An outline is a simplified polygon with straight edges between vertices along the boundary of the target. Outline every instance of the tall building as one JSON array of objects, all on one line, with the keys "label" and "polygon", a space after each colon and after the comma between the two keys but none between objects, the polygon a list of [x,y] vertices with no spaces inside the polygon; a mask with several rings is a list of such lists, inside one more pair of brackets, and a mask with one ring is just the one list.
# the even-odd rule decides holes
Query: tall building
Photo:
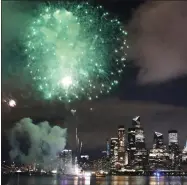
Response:
[{"label": "tall building", "polygon": [[135,137],[136,149],[141,149],[145,148],[145,139],[144,132],[143,128],[139,127],[141,128],[136,128],[135,131]]},{"label": "tall building", "polygon": [[118,161],[120,165],[120,166],[124,166],[126,157],[125,154],[125,130],[124,126],[119,126],[118,129]]},{"label": "tall building", "polygon": [[169,130],[168,133],[168,139],[169,145],[176,144],[174,145],[178,145],[178,134],[177,130]]},{"label": "tall building", "polygon": [[164,145],[164,139],[163,134],[158,132],[154,132],[154,140],[153,138],[154,142],[153,147],[154,148],[150,149],[149,156],[149,166],[151,170],[162,169],[167,169],[168,167],[169,155],[166,148],[166,145]]},{"label": "tall building", "polygon": [[59,156],[60,160],[60,167],[63,172],[68,172],[72,170],[72,150],[69,150],[65,149],[61,152],[60,152]]},{"label": "tall building", "polygon": [[61,152],[60,153],[60,158],[64,160],[63,161],[65,165],[72,164],[72,150],[69,150],[65,149]]},{"label": "tall building", "polygon": [[132,119],[132,124],[134,128],[140,128],[140,116],[136,116],[136,117]]},{"label": "tall building", "polygon": [[172,169],[177,169],[180,165],[180,154],[179,150],[178,137],[178,132],[175,130],[169,130],[168,133],[168,145],[169,151],[170,167]]},{"label": "tall building", "polygon": [[186,163],[187,165],[187,140],[183,150],[182,151],[182,163]]},{"label": "tall building", "polygon": [[153,148],[158,149],[162,149],[164,146],[164,141],[163,134],[158,132],[154,132],[154,139],[153,144],[154,142],[153,147]]},{"label": "tall building", "polygon": [[110,144],[108,139],[107,138],[106,145],[106,150],[107,158],[111,157],[110,156]]},{"label": "tall building", "polygon": [[79,167],[84,170],[86,170],[90,169],[91,166],[89,158],[89,155],[80,155],[79,162]]},{"label": "tall building", "polygon": [[138,117],[133,118],[132,123],[133,128],[130,128],[129,131],[130,131],[129,136],[131,139],[131,140],[135,140],[133,142],[135,143],[135,147],[138,149],[146,148],[145,147],[145,140],[144,131],[142,127],[141,128],[140,120],[140,116],[136,116]]},{"label": "tall building", "polygon": [[132,123],[134,127],[135,131],[135,149],[136,147],[134,154],[134,168],[139,169],[144,169],[147,164],[147,152],[145,144],[145,138],[144,131],[141,125],[140,120],[140,116],[136,116],[138,117],[133,118]]},{"label": "tall building", "polygon": [[133,165],[134,163],[134,154],[136,150],[135,135],[135,128],[129,128],[128,131],[128,143],[127,147],[128,157],[128,163],[129,165]]},{"label": "tall building", "polygon": [[110,155],[111,163],[110,161],[111,165],[111,170],[115,170],[116,168],[116,167],[118,160],[118,138],[111,138],[110,145]]},{"label": "tall building", "polygon": [[136,116],[136,117],[132,119],[132,126],[135,128],[140,128],[140,116]]}]

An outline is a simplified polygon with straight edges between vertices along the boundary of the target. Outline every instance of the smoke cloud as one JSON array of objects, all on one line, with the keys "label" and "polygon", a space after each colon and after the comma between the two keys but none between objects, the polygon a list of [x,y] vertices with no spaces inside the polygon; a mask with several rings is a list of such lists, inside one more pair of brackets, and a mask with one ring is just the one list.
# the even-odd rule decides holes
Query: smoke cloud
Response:
[{"label": "smoke cloud", "polygon": [[129,40],[131,48],[129,53],[129,57],[135,61],[135,64],[141,68],[138,78],[140,83],[156,83],[169,80],[177,77],[182,76],[187,74],[187,10],[187,1],[151,1],[141,6],[134,15],[128,26],[129,32]]},{"label": "smoke cloud", "polygon": [[66,144],[66,136],[67,130],[61,128],[57,126],[51,127],[47,121],[39,123],[40,124],[35,125],[30,118],[23,118],[23,119],[16,123],[15,125],[9,133],[9,140],[11,148],[10,155],[11,159],[14,160],[16,159],[25,164],[30,164],[34,162],[36,162],[42,164],[49,164],[51,160],[56,158],[58,152],[63,150]]}]

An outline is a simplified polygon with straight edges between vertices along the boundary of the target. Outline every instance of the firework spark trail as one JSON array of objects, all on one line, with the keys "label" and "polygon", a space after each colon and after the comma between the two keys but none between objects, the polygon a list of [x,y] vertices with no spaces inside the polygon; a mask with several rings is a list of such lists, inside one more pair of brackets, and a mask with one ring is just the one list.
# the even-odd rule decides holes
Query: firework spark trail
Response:
[{"label": "firework spark trail", "polygon": [[82,146],[83,144],[81,140],[80,149],[80,155],[82,151]]},{"label": "firework spark trail", "polygon": [[91,50],[93,45],[94,45],[98,38],[98,35],[96,35],[93,40],[90,48]]},{"label": "firework spark trail", "polygon": [[30,24],[25,41],[26,50],[25,51],[28,57],[28,63],[27,67],[35,82],[36,88],[38,91],[42,92],[45,98],[49,99],[56,98],[66,102],[70,102],[76,99],[80,99],[85,98],[91,100],[94,98],[98,98],[100,94],[110,93],[113,87],[117,85],[125,64],[124,52],[128,45],[124,41],[127,34],[120,22],[116,19],[111,19],[101,6],[94,8],[87,3],[80,4],[70,4],[56,7],[50,6],[40,9],[33,22]]}]

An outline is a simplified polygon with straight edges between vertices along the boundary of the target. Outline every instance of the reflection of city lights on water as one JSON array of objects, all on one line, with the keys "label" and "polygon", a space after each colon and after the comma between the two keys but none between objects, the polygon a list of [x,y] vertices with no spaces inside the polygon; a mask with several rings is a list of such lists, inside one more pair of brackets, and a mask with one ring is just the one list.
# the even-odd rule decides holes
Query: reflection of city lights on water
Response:
[{"label": "reflection of city lights on water", "polygon": [[75,174],[78,175],[79,175],[79,171],[80,171],[78,167],[76,165],[75,170]]},{"label": "reflection of city lights on water", "polygon": [[78,185],[78,177],[74,177],[74,185]]},{"label": "reflection of city lights on water", "polygon": [[149,178],[149,184],[152,185],[164,185],[165,183],[164,177],[159,177],[155,176],[155,174],[154,172],[154,176],[150,177]]},{"label": "reflection of city lights on water", "polygon": [[[129,176],[114,176],[114,178],[113,176],[111,180],[113,183],[113,185],[131,185],[128,183],[132,181],[129,180]],[[110,180],[109,181],[110,183]]]},{"label": "reflection of city lights on water", "polygon": [[90,185],[90,176],[88,177],[87,175],[85,178],[85,185]]},{"label": "reflection of city lights on water", "polygon": [[57,184],[57,180],[55,178],[52,183],[54,185],[56,185]]},{"label": "reflection of city lights on water", "polygon": [[160,177],[160,173],[159,172],[155,172],[154,175],[155,176],[159,178]]},{"label": "reflection of city lights on water", "polygon": [[[63,179],[61,182],[61,185],[67,185],[68,184],[68,180],[67,179]],[[74,183],[74,185],[75,185],[75,184]]]},{"label": "reflection of city lights on water", "polygon": [[136,177],[135,177],[134,181],[135,179],[135,184],[138,185],[146,184],[146,179],[144,177],[140,176]]}]

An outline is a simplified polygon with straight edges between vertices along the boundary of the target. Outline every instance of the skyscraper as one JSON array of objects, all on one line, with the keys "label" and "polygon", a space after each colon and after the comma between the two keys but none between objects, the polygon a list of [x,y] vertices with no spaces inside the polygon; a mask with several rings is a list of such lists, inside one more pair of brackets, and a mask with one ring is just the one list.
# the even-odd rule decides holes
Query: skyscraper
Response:
[{"label": "skyscraper", "polygon": [[153,144],[154,142],[153,147],[153,148],[158,149],[162,149],[164,147],[164,143],[163,140],[164,142],[163,134],[158,132],[154,132],[154,139]]},{"label": "skyscraper", "polygon": [[145,139],[144,132],[143,128],[139,127],[141,128],[136,128],[135,131],[135,139],[136,147],[137,149],[141,149],[145,148]]},{"label": "skyscraper", "polygon": [[110,144],[108,139],[107,138],[106,145],[106,150],[107,158],[111,157],[110,156]]},{"label": "skyscraper", "polygon": [[128,143],[127,147],[128,157],[128,163],[129,165],[133,165],[134,163],[134,154],[136,150],[135,135],[135,128],[129,128],[128,131]]},{"label": "skyscraper", "polygon": [[178,145],[178,134],[177,130],[169,130],[168,133],[168,137],[169,145],[176,144],[174,145]]},{"label": "skyscraper", "polygon": [[134,128],[140,128],[140,116],[136,116],[136,117],[132,119],[132,124]]},{"label": "skyscraper", "polygon": [[169,130],[168,133],[168,140],[169,154],[169,158],[171,163],[170,167],[172,168],[170,169],[177,169],[179,167],[180,163],[180,155],[178,141],[178,134],[177,130]]},{"label": "skyscraper", "polygon": [[145,145],[145,140],[144,131],[141,125],[140,120],[140,116],[138,116],[134,118],[133,117],[132,124],[134,126],[135,134],[135,151],[133,152],[134,158],[134,162],[133,160],[134,166],[133,164],[134,168],[141,169],[143,169],[147,164],[147,151]]},{"label": "skyscraper", "polygon": [[71,171],[72,167],[72,150],[70,150],[64,149],[61,153],[60,151],[59,157],[61,161],[61,167],[60,167],[62,171],[67,172]]},{"label": "skyscraper", "polygon": [[167,151],[166,146],[165,144],[164,146],[164,139],[163,134],[158,132],[154,132],[154,136],[153,141],[154,142],[153,147],[150,151],[149,154],[149,166],[152,170],[159,169],[166,169],[168,168],[167,163],[168,165],[169,155]]},{"label": "skyscraper", "polygon": [[118,138],[111,138],[110,145],[110,152],[111,166],[111,170],[115,170],[116,168],[116,167],[118,160]]},{"label": "skyscraper", "polygon": [[72,164],[72,150],[70,150],[64,149],[60,154],[60,158],[64,160],[63,161],[65,165]]},{"label": "skyscraper", "polygon": [[187,140],[183,150],[182,151],[182,162],[187,164]]},{"label": "skyscraper", "polygon": [[126,160],[125,155],[125,130],[124,126],[119,126],[118,129],[118,147],[119,145],[118,150],[118,161],[121,166],[123,166],[125,163],[125,158]]},{"label": "skyscraper", "polygon": [[[132,144],[132,140],[134,143],[136,148],[139,149],[145,148],[145,140],[144,131],[142,127],[141,128],[140,120],[140,116],[138,116],[132,119],[132,128],[129,128],[129,133],[128,137],[131,141],[131,146]],[[129,140],[128,141],[129,143]]]}]

